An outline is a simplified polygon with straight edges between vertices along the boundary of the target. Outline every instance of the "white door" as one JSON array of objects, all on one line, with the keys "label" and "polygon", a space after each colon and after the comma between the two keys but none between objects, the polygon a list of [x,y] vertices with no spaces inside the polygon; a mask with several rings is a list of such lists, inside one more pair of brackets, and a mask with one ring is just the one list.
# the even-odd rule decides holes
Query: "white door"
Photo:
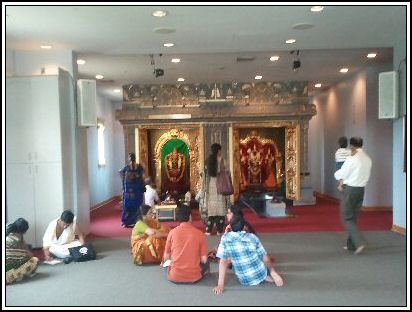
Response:
[{"label": "white door", "polygon": [[36,228],[36,247],[42,247],[42,239],[48,224],[54,219],[59,218],[63,210],[63,199],[62,176],[62,166],[60,162],[56,163],[38,163],[34,165],[35,177],[34,187],[35,191]]},{"label": "white door", "polygon": [[61,161],[61,147],[60,112],[59,94],[58,83],[58,76],[45,76],[43,77],[34,77],[31,83],[33,90],[31,102],[33,111],[32,115],[33,119],[33,137],[35,148],[34,160],[37,162],[52,162]]},{"label": "white door", "polygon": [[8,78],[6,81],[6,163],[31,163],[34,159],[34,153],[32,110],[31,102],[32,96],[32,87],[30,82],[31,78]]},{"label": "white door", "polygon": [[34,205],[34,173],[33,166],[29,164],[6,164],[6,215],[7,223],[13,222],[18,218],[23,218],[27,220],[29,224],[29,229],[24,236],[25,242],[34,246],[36,239],[35,233],[36,223],[36,215]]}]

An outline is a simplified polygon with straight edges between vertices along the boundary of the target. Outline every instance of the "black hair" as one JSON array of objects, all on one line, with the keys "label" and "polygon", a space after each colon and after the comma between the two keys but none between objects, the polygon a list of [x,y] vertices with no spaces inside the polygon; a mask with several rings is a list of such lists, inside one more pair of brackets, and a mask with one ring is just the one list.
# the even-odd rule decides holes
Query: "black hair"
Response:
[{"label": "black hair", "polygon": [[242,216],[238,215],[235,215],[230,222],[230,225],[233,232],[238,232],[244,230],[245,222]]},{"label": "black hair", "polygon": [[60,220],[64,221],[66,224],[70,224],[73,223],[74,216],[73,212],[69,210],[65,210],[61,215]]},{"label": "black hair", "polygon": [[217,156],[218,152],[222,149],[221,145],[217,143],[215,143],[211,145],[211,154],[208,158],[207,163],[207,172],[209,176],[216,177],[217,173],[217,169],[218,165],[217,160]]},{"label": "black hair", "polygon": [[135,153],[129,153],[129,159],[132,161],[136,161],[136,157]]},{"label": "black hair", "polygon": [[142,216],[148,215],[147,214],[151,208],[151,206],[144,204],[140,207],[140,210]]},{"label": "black hair", "polygon": [[10,233],[14,233],[25,234],[28,229],[29,229],[29,225],[27,221],[23,218],[19,218],[12,223],[7,225],[6,230],[6,236],[10,234]]},{"label": "black hair", "polygon": [[339,138],[338,143],[341,149],[342,148],[347,148],[348,144],[348,140],[346,136],[343,136]]},{"label": "black hair", "polygon": [[356,148],[361,148],[363,145],[363,139],[359,137],[351,137],[350,140],[350,145]]},{"label": "black hair", "polygon": [[189,206],[181,202],[178,202],[178,206],[176,210],[176,220],[180,222],[185,222],[189,221],[191,213],[191,210]]},{"label": "black hair", "polygon": [[231,205],[229,209],[230,209],[231,213],[235,216],[238,215],[242,217],[243,217],[243,211],[241,210],[241,206],[234,204],[232,205]]}]

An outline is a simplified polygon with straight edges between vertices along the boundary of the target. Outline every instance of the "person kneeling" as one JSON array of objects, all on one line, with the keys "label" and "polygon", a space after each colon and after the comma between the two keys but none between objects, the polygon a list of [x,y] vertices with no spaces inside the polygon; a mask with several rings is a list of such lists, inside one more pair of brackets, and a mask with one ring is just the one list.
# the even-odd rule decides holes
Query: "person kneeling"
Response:
[{"label": "person kneeling", "polygon": [[283,279],[275,270],[265,250],[257,236],[251,233],[246,233],[244,230],[245,223],[242,217],[238,215],[232,218],[230,225],[232,231],[224,234],[218,247],[217,256],[221,259],[219,265],[219,272],[218,285],[212,290],[216,294],[221,294],[224,289],[226,270],[231,263],[235,273],[241,284],[246,286],[253,285],[257,285],[265,281],[275,283],[277,287],[283,286]]},{"label": "person kneeling", "polygon": [[[207,247],[206,238],[203,232],[193,226],[190,220],[191,218],[191,211],[189,206],[183,204],[179,204],[176,215],[176,219],[181,222],[179,226],[171,230],[167,238],[164,256],[164,266],[167,271],[167,277],[169,281],[176,283],[194,283],[200,281],[209,271],[209,263],[207,260]],[[169,266],[166,265],[170,262]]]},{"label": "person kneeling", "polygon": [[142,205],[140,209],[141,214],[140,220],[135,225],[132,231],[131,238],[131,244],[133,261],[137,265],[153,263],[160,263],[162,260],[169,228],[163,227],[159,221],[153,217],[149,211],[151,211],[151,206],[147,205]]}]

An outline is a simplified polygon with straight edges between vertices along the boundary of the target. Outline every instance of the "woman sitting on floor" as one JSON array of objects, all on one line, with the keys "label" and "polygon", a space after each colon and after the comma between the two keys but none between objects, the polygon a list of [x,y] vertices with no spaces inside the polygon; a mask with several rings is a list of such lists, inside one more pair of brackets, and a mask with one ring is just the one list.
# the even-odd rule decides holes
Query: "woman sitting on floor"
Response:
[{"label": "woman sitting on floor", "polygon": [[170,229],[161,225],[161,223],[150,214],[151,208],[149,205],[142,205],[140,209],[141,213],[141,218],[135,225],[132,231],[131,240],[132,255],[134,263],[138,265],[153,263],[161,263],[165,247],[167,235]]},{"label": "woman sitting on floor", "polygon": [[24,240],[23,236],[29,228],[28,222],[24,218],[20,218],[6,227],[6,283],[9,284],[22,280],[24,277],[28,277],[34,274],[38,266],[39,259],[32,254]]}]

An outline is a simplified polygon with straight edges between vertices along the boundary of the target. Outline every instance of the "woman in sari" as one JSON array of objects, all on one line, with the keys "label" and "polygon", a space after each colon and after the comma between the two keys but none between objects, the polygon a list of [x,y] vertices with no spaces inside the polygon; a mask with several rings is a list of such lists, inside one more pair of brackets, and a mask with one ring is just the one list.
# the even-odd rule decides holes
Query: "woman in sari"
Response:
[{"label": "woman in sari", "polygon": [[130,163],[119,171],[123,184],[123,207],[121,219],[122,225],[124,227],[133,227],[139,217],[139,208],[143,201],[143,194],[146,190],[145,185],[143,178],[144,169],[141,165],[136,163],[136,156],[134,153],[130,153],[129,156]]},{"label": "woman in sari", "polygon": [[131,239],[131,243],[133,262],[138,265],[153,263],[161,263],[163,257],[167,236],[170,229],[162,226],[160,222],[149,213],[151,207],[147,205],[142,205],[140,209],[141,213],[141,218],[135,225],[132,231]]},{"label": "woman in sari", "polygon": [[28,222],[24,218],[20,218],[8,225],[6,231],[6,283],[9,284],[22,280],[24,277],[28,277],[34,274],[38,266],[39,259],[33,256],[24,240],[23,236],[29,228]]}]

